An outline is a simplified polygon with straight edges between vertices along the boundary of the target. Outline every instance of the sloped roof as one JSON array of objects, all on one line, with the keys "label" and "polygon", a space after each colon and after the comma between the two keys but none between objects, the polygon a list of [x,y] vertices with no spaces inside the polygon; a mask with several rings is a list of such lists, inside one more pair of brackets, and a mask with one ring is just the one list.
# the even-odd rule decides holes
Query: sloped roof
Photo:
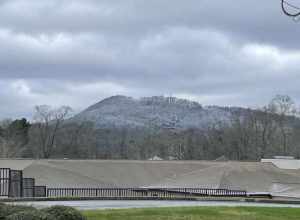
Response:
[{"label": "sloped roof", "polygon": [[49,187],[142,187],[197,188],[222,188],[246,190],[249,192],[271,192],[277,195],[286,195],[291,194],[300,195],[300,170],[288,170],[280,169],[271,163],[249,162],[234,162],[230,161],[226,162],[208,161],[136,161],[114,160],[0,160],[0,167],[16,169],[24,169],[24,177],[31,177],[35,178],[38,185],[45,185]]}]

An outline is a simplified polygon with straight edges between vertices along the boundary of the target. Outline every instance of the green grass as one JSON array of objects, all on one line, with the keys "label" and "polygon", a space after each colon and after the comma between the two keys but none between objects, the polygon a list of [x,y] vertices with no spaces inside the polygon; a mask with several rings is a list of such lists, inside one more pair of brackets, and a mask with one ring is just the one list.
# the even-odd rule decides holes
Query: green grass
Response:
[{"label": "green grass", "polygon": [[85,211],[84,214],[89,220],[300,220],[300,209],[288,208],[266,208],[244,207],[237,208],[205,207],[193,207],[191,208],[175,208],[139,209],[117,210],[93,211]]}]

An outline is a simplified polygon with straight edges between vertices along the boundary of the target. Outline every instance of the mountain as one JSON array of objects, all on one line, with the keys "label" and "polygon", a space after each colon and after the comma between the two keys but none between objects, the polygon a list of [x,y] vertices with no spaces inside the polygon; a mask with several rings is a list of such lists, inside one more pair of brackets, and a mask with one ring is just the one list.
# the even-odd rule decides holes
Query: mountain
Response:
[{"label": "mountain", "polygon": [[152,97],[147,97],[136,99],[124,96],[112,96],[101,101],[89,107],[88,108],[72,118],[72,121],[80,122],[85,121],[91,121],[95,123],[96,127],[101,128],[120,128],[125,127],[134,128],[157,127],[155,128],[175,129],[202,128],[221,122],[224,123],[230,123],[232,116],[241,108],[229,108],[214,106],[203,106],[197,102],[171,97],[156,96]]}]

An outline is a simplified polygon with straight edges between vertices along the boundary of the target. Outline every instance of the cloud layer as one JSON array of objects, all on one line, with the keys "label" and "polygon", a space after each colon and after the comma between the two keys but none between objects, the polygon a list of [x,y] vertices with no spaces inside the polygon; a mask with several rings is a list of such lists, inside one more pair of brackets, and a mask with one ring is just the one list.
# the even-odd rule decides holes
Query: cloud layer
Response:
[{"label": "cloud layer", "polygon": [[196,100],[204,104],[255,106],[263,105],[276,93],[290,94],[296,101],[300,101],[299,73],[300,49],[299,39],[300,33],[300,26],[281,14],[280,0],[255,1],[251,0],[240,1],[232,0],[217,1],[205,0],[150,0],[50,0],[1,0],[0,5],[0,118],[30,116],[34,105],[42,104],[59,105],[70,105],[78,111],[109,95],[122,94],[136,97],[155,95],[172,95]]}]

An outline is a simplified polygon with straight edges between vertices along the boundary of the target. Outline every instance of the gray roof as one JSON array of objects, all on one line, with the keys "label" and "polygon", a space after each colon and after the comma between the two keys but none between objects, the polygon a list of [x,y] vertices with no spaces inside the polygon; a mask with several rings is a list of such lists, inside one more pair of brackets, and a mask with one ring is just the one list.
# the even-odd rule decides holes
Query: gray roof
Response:
[{"label": "gray roof", "polygon": [[229,161],[225,162],[209,161],[133,161],[111,160],[0,160],[0,167],[6,167],[16,169],[24,169],[24,177],[35,177],[37,185],[45,185],[49,187],[169,187],[218,188],[241,189],[251,192],[271,192],[277,195],[287,195],[290,193],[300,196],[300,170],[286,170],[278,168],[271,163],[249,162],[237,162]]}]

